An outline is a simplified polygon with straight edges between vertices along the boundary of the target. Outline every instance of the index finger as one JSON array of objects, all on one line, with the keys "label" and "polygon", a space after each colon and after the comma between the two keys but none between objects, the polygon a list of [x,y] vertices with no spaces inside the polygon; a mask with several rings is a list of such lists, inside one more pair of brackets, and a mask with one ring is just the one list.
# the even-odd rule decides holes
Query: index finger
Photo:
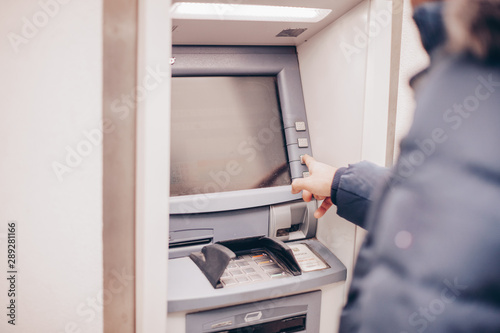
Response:
[{"label": "index finger", "polygon": [[296,194],[301,192],[302,190],[306,188],[305,179],[303,178],[296,178],[298,179],[294,179],[291,185],[292,189],[292,194]]},{"label": "index finger", "polygon": [[305,154],[304,156],[303,154],[302,160],[307,166],[309,168],[311,163],[315,161],[315,159],[311,156],[307,154]]}]

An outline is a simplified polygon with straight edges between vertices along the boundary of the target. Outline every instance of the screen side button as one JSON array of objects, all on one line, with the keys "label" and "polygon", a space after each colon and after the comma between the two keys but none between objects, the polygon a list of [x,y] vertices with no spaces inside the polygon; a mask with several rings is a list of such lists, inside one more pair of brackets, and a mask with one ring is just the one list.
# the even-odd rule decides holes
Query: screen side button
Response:
[{"label": "screen side button", "polygon": [[308,140],[307,138],[299,138],[297,139],[298,147],[301,148],[305,148],[309,147]]},{"label": "screen side button", "polygon": [[299,122],[295,122],[295,127],[296,131],[305,131],[306,129],[306,127],[305,122],[301,121],[297,121]]}]

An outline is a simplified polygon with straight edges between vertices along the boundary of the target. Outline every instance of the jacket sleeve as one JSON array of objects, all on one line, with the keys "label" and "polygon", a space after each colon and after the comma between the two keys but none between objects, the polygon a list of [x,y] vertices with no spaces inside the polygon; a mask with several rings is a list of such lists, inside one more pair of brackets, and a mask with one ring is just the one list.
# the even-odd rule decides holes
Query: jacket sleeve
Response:
[{"label": "jacket sleeve", "polygon": [[350,165],[346,168],[340,168],[336,171],[331,188],[331,200],[337,207],[337,214],[351,222],[356,224],[361,227],[365,227],[365,220],[372,201],[377,192],[376,188],[389,178],[389,169],[381,167],[366,161]]}]

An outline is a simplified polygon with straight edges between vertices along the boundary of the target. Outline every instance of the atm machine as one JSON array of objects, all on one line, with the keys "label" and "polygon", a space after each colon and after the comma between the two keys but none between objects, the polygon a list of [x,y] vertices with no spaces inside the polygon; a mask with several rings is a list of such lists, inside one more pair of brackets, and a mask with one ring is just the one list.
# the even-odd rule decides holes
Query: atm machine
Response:
[{"label": "atm machine", "polygon": [[[216,18],[202,19],[182,11],[176,14],[175,7],[184,3],[174,2],[171,115],[171,155],[167,332],[336,332],[340,310],[344,303],[349,278],[363,231],[330,213],[319,221],[312,216],[319,203],[302,201],[300,194],[291,194],[292,179],[310,176],[301,156],[308,154],[338,166],[365,158],[384,163],[390,154],[392,72],[396,69],[390,59],[394,51],[393,1],[310,1],[306,5],[322,12],[317,22],[301,22],[295,17],[286,22],[261,22],[257,19],[237,20],[228,8],[207,6],[204,11],[214,10]],[[255,4],[259,5],[306,6],[299,1],[231,1],[233,5]],[[366,31],[369,40],[373,22],[379,23],[379,35],[364,45],[356,45],[357,31]],[[383,26],[379,17],[386,10],[389,14],[389,26]],[[205,6],[210,1],[197,1]],[[369,80],[378,80],[375,86]]]}]

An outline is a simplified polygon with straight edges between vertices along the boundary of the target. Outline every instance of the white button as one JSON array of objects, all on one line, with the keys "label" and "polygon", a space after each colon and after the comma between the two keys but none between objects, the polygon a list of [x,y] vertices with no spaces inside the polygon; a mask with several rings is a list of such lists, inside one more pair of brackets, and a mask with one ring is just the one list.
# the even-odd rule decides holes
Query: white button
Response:
[{"label": "white button", "polygon": [[254,312],[246,314],[244,318],[245,322],[247,322],[247,323],[259,320],[262,318],[262,312],[260,311],[256,311],[258,312]]},{"label": "white button", "polygon": [[306,127],[305,122],[301,121],[297,122],[295,122],[295,125],[296,131],[305,131],[306,129]]},{"label": "white button", "polygon": [[298,147],[301,148],[307,148],[309,146],[308,143],[308,139],[306,138],[298,138]]},{"label": "white button", "polygon": [[303,172],[303,178],[306,178],[310,176],[310,172]]}]

